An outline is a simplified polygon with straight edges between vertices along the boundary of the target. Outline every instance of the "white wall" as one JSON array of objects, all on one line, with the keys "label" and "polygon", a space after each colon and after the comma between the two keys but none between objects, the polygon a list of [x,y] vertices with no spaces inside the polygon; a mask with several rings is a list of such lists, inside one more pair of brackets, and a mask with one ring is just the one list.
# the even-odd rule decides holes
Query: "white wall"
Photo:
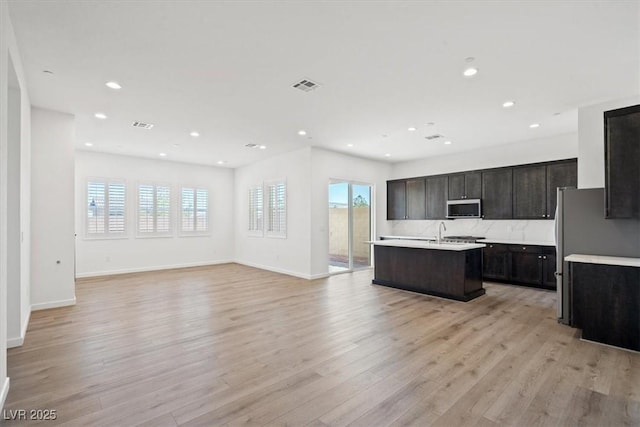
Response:
[{"label": "white wall", "polygon": [[404,178],[457,172],[548,161],[570,158],[576,158],[578,154],[578,134],[566,134],[556,136],[492,146],[470,151],[394,164],[392,170],[392,179]]},{"label": "white wall", "polygon": [[[30,208],[30,103],[20,55],[9,15],[7,2],[0,2],[0,176],[0,408],[2,407],[9,389],[9,380],[7,376],[6,351],[8,338],[15,344],[19,344],[24,337],[24,332],[30,313],[30,275],[29,271],[30,257],[30,218],[29,214]],[[16,195],[19,200],[19,217],[17,226],[21,233],[11,249],[20,251],[20,262],[19,283],[12,282],[11,301],[8,301],[7,263],[8,259],[8,207],[8,163],[9,121],[13,113],[13,125],[17,119],[19,123],[12,132],[17,133],[20,141],[19,153],[15,153],[20,159],[19,175],[15,177],[19,184],[18,194],[13,193],[12,206],[16,203]],[[20,113],[16,115],[9,110],[9,89],[10,83],[9,66],[13,67],[12,86],[20,88],[19,95]],[[12,305],[12,316],[8,318],[7,303]],[[7,326],[12,331],[12,335],[8,337]]]},{"label": "white wall", "polygon": [[[295,151],[275,156],[235,170],[235,238],[236,262],[257,267],[305,278],[310,278],[310,220],[311,214],[310,181],[310,170],[311,148],[304,148]],[[286,179],[287,191],[287,238],[275,238],[250,236],[247,230],[249,214],[248,205],[248,190],[252,186],[274,179]]]},{"label": "white wall", "polygon": [[[576,133],[507,144],[460,153],[395,164],[392,169],[393,178],[404,178],[464,171],[572,158],[578,157],[578,143]],[[546,220],[487,220],[459,219],[446,221],[447,231],[444,235],[468,235],[533,243],[554,243],[554,221]],[[403,221],[390,221],[391,235],[433,236],[437,234],[440,221],[432,220],[417,221],[407,220]]]},{"label": "white wall", "polygon": [[328,186],[331,179],[359,182],[373,185],[374,221],[374,229],[375,235],[386,234],[390,233],[390,222],[386,220],[386,182],[389,178],[391,170],[391,164],[359,158],[317,148],[311,148],[311,180],[309,189],[311,197],[311,277],[320,277],[328,273],[329,236],[328,231]]},{"label": "white wall", "polygon": [[34,261],[31,266],[31,296],[32,310],[75,304],[74,263],[74,152],[75,124],[73,115],[37,108],[32,108],[31,118],[32,124],[32,148],[31,203],[34,208],[31,215],[32,225],[31,259]]},{"label": "white wall", "polygon": [[[77,151],[75,185],[76,213],[77,277],[205,265],[232,261],[234,257],[233,224],[233,171],[229,169],[158,160],[83,151]],[[116,239],[92,239],[85,237],[85,203],[86,179],[90,177],[125,179],[127,188],[127,237]],[[173,235],[168,237],[136,237],[137,186],[139,182],[171,184],[173,207],[172,211]],[[210,222],[211,232],[205,236],[177,237],[179,191],[182,185],[203,187],[209,189]]]},{"label": "white wall", "polygon": [[640,104],[640,96],[634,96],[628,98],[600,103],[578,109],[578,135],[579,141],[578,156],[579,160],[578,175],[578,188],[602,188],[605,184],[604,159],[604,121],[603,112],[609,110]]}]

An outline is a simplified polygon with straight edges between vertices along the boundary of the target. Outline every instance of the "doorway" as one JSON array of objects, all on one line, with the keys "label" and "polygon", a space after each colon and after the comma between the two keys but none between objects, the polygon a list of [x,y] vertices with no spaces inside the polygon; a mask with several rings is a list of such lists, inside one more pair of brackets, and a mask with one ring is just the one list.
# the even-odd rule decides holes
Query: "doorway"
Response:
[{"label": "doorway", "polygon": [[371,267],[371,245],[365,242],[372,240],[372,185],[345,181],[330,181],[329,186],[328,210],[329,222],[329,273],[338,273]]}]

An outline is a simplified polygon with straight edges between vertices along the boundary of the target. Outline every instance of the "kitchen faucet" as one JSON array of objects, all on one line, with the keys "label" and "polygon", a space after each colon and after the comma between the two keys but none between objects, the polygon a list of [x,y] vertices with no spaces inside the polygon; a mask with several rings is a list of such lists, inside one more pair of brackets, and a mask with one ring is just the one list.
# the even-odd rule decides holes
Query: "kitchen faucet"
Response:
[{"label": "kitchen faucet", "polygon": [[447,231],[445,223],[442,221],[441,221],[438,228],[437,244],[440,244],[442,240],[442,230]]}]

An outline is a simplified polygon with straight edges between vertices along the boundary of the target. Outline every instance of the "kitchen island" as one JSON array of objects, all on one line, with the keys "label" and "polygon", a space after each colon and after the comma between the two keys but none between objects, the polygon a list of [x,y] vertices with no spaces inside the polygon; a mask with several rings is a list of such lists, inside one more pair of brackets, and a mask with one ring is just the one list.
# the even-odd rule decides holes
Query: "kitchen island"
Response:
[{"label": "kitchen island", "polygon": [[468,301],[482,295],[486,292],[482,286],[482,249],[486,245],[475,243],[440,243],[424,241],[392,239],[371,242],[374,246],[375,265],[374,270],[374,278],[372,283],[431,295],[463,301]]}]

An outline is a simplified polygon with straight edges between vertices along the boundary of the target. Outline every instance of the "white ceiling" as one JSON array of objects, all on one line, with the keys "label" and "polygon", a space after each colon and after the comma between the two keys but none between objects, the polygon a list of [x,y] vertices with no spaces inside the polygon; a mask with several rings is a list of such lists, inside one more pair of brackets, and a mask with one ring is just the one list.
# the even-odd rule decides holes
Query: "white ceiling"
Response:
[{"label": "white ceiling", "polygon": [[[224,159],[229,167],[241,166],[278,153],[312,145],[375,159],[395,162],[577,131],[577,107],[640,93],[640,5],[639,1],[470,2],[261,1],[172,1],[11,1],[10,12],[26,73],[32,104],[77,115],[77,148],[86,149],[84,142],[93,142],[92,150],[155,158],[164,151],[168,160],[212,164]],[[309,94],[290,87],[305,76],[323,85]],[[469,56],[476,58],[471,64],[480,70],[475,78],[462,77]],[[426,141],[425,135],[443,133],[453,144]],[[130,127],[135,120],[156,124],[152,131]],[[112,79],[124,86],[118,92],[104,86]],[[507,110],[501,107],[505,100],[516,100],[516,107]],[[266,150],[244,148],[249,143],[268,145]],[[95,112],[108,114],[107,121],[93,118]],[[188,136],[193,129],[201,133],[199,139]],[[538,129],[529,129],[530,123],[541,123]],[[299,137],[300,128],[309,133]]]}]

